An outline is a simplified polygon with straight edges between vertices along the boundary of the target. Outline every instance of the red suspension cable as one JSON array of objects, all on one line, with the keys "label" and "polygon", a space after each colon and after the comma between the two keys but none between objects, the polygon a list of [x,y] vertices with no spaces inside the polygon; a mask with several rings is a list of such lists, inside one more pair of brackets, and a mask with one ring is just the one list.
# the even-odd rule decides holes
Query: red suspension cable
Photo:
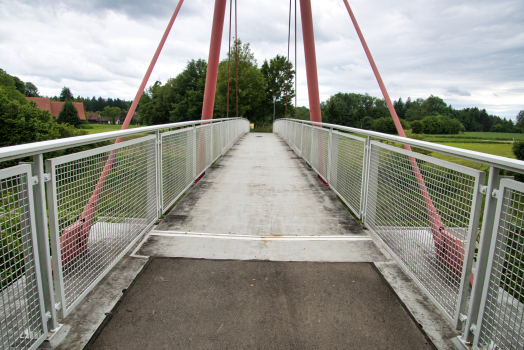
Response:
[{"label": "red suspension cable", "polygon": [[239,117],[238,104],[238,43],[237,22],[237,0],[235,0],[235,49],[236,55],[235,59],[236,77],[236,115],[237,119]]},{"label": "red suspension cable", "polygon": [[292,0],[290,0],[289,7],[289,14],[288,35],[288,42],[287,59],[286,63],[287,69],[286,85],[285,96],[285,111],[284,118],[288,117],[287,116],[288,93],[289,77],[289,65],[290,45],[290,40],[291,20]]},{"label": "red suspension cable", "polygon": [[295,29],[294,31],[295,37],[295,80],[295,120],[297,117],[297,69],[298,71],[297,62],[297,0],[295,0],[295,21],[294,19]]},{"label": "red suspension cable", "polygon": [[226,118],[230,118],[229,117],[230,91],[230,71],[231,51],[231,39],[232,11],[232,0],[230,0],[230,8],[229,29],[229,39],[228,60],[228,68],[227,89],[227,107]]}]

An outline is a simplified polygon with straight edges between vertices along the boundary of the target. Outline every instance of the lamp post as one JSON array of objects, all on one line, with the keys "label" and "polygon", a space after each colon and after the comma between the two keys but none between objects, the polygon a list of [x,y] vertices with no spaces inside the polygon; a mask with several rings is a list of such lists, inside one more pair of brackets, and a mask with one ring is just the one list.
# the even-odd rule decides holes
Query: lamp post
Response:
[{"label": "lamp post", "polygon": [[273,124],[275,120],[275,109],[276,95],[273,95],[274,108],[273,119]]}]

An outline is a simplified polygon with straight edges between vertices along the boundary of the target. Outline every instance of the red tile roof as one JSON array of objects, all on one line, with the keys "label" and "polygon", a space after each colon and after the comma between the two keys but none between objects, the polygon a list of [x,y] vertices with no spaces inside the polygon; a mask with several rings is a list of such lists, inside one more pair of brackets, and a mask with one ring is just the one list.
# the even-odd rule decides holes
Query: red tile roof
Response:
[{"label": "red tile roof", "polygon": [[[25,97],[30,101],[36,102],[38,108],[43,109],[48,111],[52,114],[57,117],[62,109],[65,102],[60,102],[52,101],[48,98],[42,97]],[[79,115],[80,120],[86,120],[84,108],[82,102],[73,102],[73,104],[77,110]]]}]

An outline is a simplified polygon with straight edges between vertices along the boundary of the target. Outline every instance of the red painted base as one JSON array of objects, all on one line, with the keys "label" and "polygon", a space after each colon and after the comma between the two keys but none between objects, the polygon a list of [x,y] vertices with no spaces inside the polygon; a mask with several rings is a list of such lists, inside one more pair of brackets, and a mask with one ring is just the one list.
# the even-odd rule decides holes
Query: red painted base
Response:
[{"label": "red painted base", "polygon": [[194,182],[194,184],[196,184],[205,176],[205,172],[201,174]]},{"label": "red painted base", "polygon": [[329,188],[329,184],[319,175],[317,175],[321,182],[328,188]]}]

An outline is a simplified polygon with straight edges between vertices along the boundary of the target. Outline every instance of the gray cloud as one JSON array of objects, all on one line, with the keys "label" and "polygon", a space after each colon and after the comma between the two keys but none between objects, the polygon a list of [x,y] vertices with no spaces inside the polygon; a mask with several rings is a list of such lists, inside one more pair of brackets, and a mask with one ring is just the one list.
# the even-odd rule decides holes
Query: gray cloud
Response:
[{"label": "gray cloud", "polygon": [[451,86],[446,89],[446,94],[449,95],[467,96],[471,96],[471,94],[470,92],[465,90],[461,90],[456,86]]},{"label": "gray cloud", "polygon": [[[499,115],[513,118],[522,107],[524,92],[524,4],[521,0],[502,0],[495,2],[487,0],[408,0],[398,5],[386,0],[354,0],[351,5],[392,98],[426,97],[444,92],[441,97],[456,108],[479,106]],[[76,0],[23,0],[15,2],[0,0],[0,68],[36,84],[43,94],[56,95],[66,83],[77,94],[85,96],[99,95],[132,99],[177,1],[107,0],[84,1]],[[338,0],[312,0],[321,101],[338,91],[364,93],[380,96],[379,89],[361,45],[342,2]],[[210,0],[186,0],[150,80],[165,80],[179,73],[191,58],[207,58],[214,2]],[[245,42],[250,42],[259,64],[277,54],[287,54],[288,3],[276,0],[252,1],[238,2],[238,36]],[[308,105],[300,19],[298,14],[298,96],[300,105]],[[222,58],[227,51],[228,19],[227,15],[223,35]]]}]

